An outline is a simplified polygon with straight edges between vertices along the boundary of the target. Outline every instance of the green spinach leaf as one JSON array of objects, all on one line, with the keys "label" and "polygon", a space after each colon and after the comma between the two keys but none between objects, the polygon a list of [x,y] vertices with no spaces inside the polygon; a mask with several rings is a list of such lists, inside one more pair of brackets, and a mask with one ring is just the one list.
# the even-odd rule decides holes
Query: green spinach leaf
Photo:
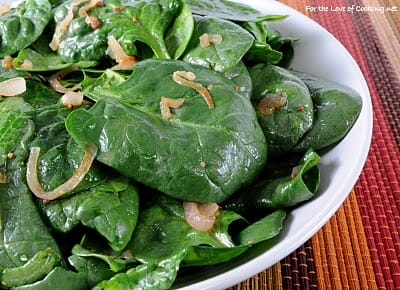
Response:
[{"label": "green spinach leaf", "polygon": [[270,157],[275,158],[283,154],[291,151],[305,133],[311,129],[313,122],[313,103],[308,88],[301,80],[286,69],[276,66],[268,64],[259,64],[250,68],[249,72],[253,82],[253,90],[252,101],[256,109],[258,120],[266,136]]},{"label": "green spinach leaf", "polygon": [[264,15],[257,10],[245,4],[232,2],[233,1],[219,0],[185,0],[188,4],[193,13],[205,16],[205,15],[210,16],[231,20],[238,21],[258,21],[264,19],[280,19],[286,16],[274,15]]},{"label": "green spinach leaf", "polygon": [[25,284],[29,284],[43,278],[45,276],[54,269],[54,267],[60,262],[60,257],[53,249],[49,248],[38,252],[23,265],[18,267],[12,268],[6,268],[1,271],[1,285],[8,288],[21,286]]},{"label": "green spinach leaf", "polygon": [[304,152],[307,148],[311,147],[317,150],[323,149],[335,144],[345,137],[348,132],[352,127],[357,119],[362,107],[362,100],[360,95],[352,89],[308,74],[298,72],[294,72],[297,76],[301,78],[309,88],[314,104],[315,116],[312,129],[304,135],[304,136],[295,147],[293,151]]},{"label": "green spinach leaf", "polygon": [[0,266],[3,268],[13,268],[23,266],[27,261],[35,256],[40,251],[50,248],[56,253],[59,253],[58,246],[43,222],[35,205],[32,199],[31,193],[26,184],[26,168],[24,164],[28,154],[28,145],[34,133],[34,124],[32,120],[34,112],[30,106],[18,97],[10,97],[0,103],[0,127],[3,131],[0,138],[0,144],[4,144],[0,149],[8,153],[10,149],[14,153],[2,162],[2,174],[7,175],[7,183],[0,183],[0,209],[2,225],[0,229],[1,240],[0,247]]},{"label": "green spinach leaf", "polygon": [[[266,157],[265,138],[257,122],[253,108],[249,100],[235,91],[233,83],[219,74],[202,67],[178,61],[156,60],[145,60],[136,65],[131,76],[125,82],[107,89],[101,86],[92,87],[91,95],[97,95],[98,101],[90,110],[75,110],[69,114],[66,122],[67,130],[80,146],[90,142],[96,144],[99,149],[97,159],[129,177],[160,191],[181,199],[202,202],[221,202],[241,186],[250,182],[264,166]],[[216,105],[210,110],[203,98],[196,90],[177,84],[172,78],[174,71],[188,71],[196,74],[196,81],[208,88]],[[160,101],[162,96],[173,98],[185,98],[185,103],[181,108],[174,110],[175,117],[169,120],[162,118],[160,111]]]},{"label": "green spinach leaf", "polygon": [[283,226],[283,222],[286,216],[286,212],[283,210],[277,210],[250,225],[240,232],[237,238],[239,245],[255,244],[272,238],[279,234]]},{"label": "green spinach leaf", "polygon": [[[84,152],[70,137],[67,132],[65,126],[65,120],[70,111],[69,109],[58,104],[54,104],[37,108],[34,120],[37,129],[35,133],[35,138],[32,140],[31,147],[39,147],[41,150],[37,169],[40,182],[45,190],[52,190],[70,178],[75,170],[80,165]],[[94,163],[82,182],[74,189],[74,193],[87,189],[102,182],[108,177],[101,164]]]},{"label": "green spinach leaf", "polygon": [[[254,38],[251,34],[240,26],[230,21],[218,18],[207,16],[203,17],[197,17],[195,23],[195,27],[191,41],[183,57],[184,60],[190,63],[198,64],[220,72],[224,72],[231,69],[240,62],[242,58],[251,46],[252,46]],[[221,42],[211,44],[204,46],[201,42],[199,38],[206,34],[211,35],[217,35],[221,37]]]},{"label": "green spinach leaf", "polygon": [[63,232],[67,232],[71,230],[80,222],[84,225],[94,229],[106,238],[113,250],[122,250],[130,240],[137,221],[139,208],[139,198],[136,188],[123,178],[112,178],[107,181],[88,190],[62,200],[42,205],[42,208],[49,222],[55,229]]},{"label": "green spinach leaf", "polygon": [[[108,46],[107,42],[109,36],[114,36],[119,42],[127,54],[133,55],[140,54],[135,43],[140,42],[150,47],[156,58],[178,58],[184,51],[190,39],[193,27],[193,18],[185,3],[180,0],[160,0],[124,2],[123,10],[120,1],[105,1],[103,6],[92,9],[90,15],[98,18],[101,24],[100,28],[91,28],[85,21],[85,17],[75,16],[70,25],[67,32],[62,37],[58,51],[64,61],[68,63],[75,63],[81,61],[105,59]],[[56,24],[61,22],[67,13],[70,0],[57,8],[55,15]]]},{"label": "green spinach leaf", "polygon": [[281,167],[281,165],[272,166],[266,170],[266,173],[261,175],[256,182],[246,189],[238,192],[222,204],[223,208],[236,211],[247,217],[252,218],[259,216],[277,209],[288,209],[312,198],[316,193],[320,184],[320,172],[318,166],[320,160],[320,156],[310,148],[297,163],[296,167]]},{"label": "green spinach leaf", "polygon": [[42,33],[44,29],[51,19],[52,15],[52,10],[51,5],[48,0],[25,0],[20,3],[17,8],[13,8],[8,12],[0,17],[0,57],[3,57],[7,55],[11,55],[28,46],[36,40]]},{"label": "green spinach leaf", "polygon": [[278,65],[282,67],[287,67],[290,63],[294,54],[294,50],[293,46],[296,39],[281,36],[280,32],[273,28],[265,21],[260,21],[256,22],[246,22],[241,25],[252,34],[256,38],[252,46],[246,54],[244,58],[247,64],[254,64],[261,62]]}]

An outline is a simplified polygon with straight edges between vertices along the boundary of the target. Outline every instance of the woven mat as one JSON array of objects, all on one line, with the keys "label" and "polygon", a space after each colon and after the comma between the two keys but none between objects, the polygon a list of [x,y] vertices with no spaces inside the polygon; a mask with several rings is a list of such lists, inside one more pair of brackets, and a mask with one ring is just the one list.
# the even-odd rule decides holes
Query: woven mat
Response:
[{"label": "woven mat", "polygon": [[[367,81],[371,94],[374,116],[373,138],[368,158],[358,181],[342,206],[323,228],[303,245],[290,255],[268,269],[230,289],[400,289],[400,268],[399,264],[400,250],[400,187],[399,183],[400,169],[400,39],[400,0],[281,0],[287,5],[292,7],[318,22],[336,37],[348,49],[359,65]],[[354,5],[360,7],[385,8],[392,7],[398,10],[381,12],[377,11],[357,12],[330,12],[310,11],[307,6],[319,7],[318,5],[337,7],[348,7]]]}]

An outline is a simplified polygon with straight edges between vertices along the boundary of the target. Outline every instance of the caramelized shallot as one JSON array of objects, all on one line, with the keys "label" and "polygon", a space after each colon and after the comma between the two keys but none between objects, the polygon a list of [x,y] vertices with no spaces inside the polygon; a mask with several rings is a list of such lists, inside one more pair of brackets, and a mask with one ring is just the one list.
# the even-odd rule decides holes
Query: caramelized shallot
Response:
[{"label": "caramelized shallot", "polygon": [[219,208],[218,204],[214,203],[208,203],[206,204],[204,203],[188,202],[184,201],[183,205],[185,213],[185,219],[190,226],[195,229],[201,231],[208,231],[212,229],[214,225],[216,218],[219,214]]},{"label": "caramelized shallot", "polygon": [[99,19],[95,16],[86,16],[85,21],[92,29],[97,29],[101,27],[101,25]]},{"label": "caramelized shallot", "polygon": [[118,63],[115,66],[111,68],[115,70],[122,69],[132,69],[135,63],[136,65],[137,61],[136,56],[132,56],[125,53],[125,52],[114,36],[110,36],[108,39],[108,45],[107,54]]},{"label": "caramelized shallot", "polygon": [[67,91],[62,97],[61,100],[62,105],[67,107],[69,108],[78,107],[82,105],[84,96],[82,92]]},{"label": "caramelized shallot", "polygon": [[10,5],[6,4],[0,4],[0,16],[1,16],[10,11],[11,7]]},{"label": "caramelized shallot", "polygon": [[27,183],[30,189],[36,197],[49,201],[49,200],[53,200],[65,194],[74,190],[84,178],[90,169],[93,162],[96,156],[97,152],[97,146],[90,143],[86,145],[84,155],[81,162],[80,166],[76,169],[71,177],[64,183],[60,185],[53,190],[49,191],[45,191],[41,185],[38,178],[37,171],[37,165],[39,157],[40,149],[39,147],[33,147],[30,153],[27,164],[27,174],[26,172]]},{"label": "caramelized shallot", "polygon": [[63,86],[60,82],[62,78],[63,78],[68,74],[70,73],[78,70],[78,66],[74,65],[69,66],[69,67],[59,71],[50,76],[48,80],[50,86],[60,93],[65,93],[79,89],[81,85],[79,84],[78,84],[71,88],[67,88]]},{"label": "caramelized shallot", "polygon": [[175,115],[171,113],[170,107],[176,109],[183,105],[185,99],[183,98],[174,99],[161,96],[160,106],[161,114],[164,119],[170,119],[174,117]]},{"label": "caramelized shallot", "polygon": [[202,84],[194,82],[195,78],[196,80],[196,76],[193,72],[181,71],[175,71],[172,76],[172,79],[177,83],[183,86],[189,87],[194,89],[203,96],[210,110],[214,108],[214,103],[212,98],[209,92]]},{"label": "caramelized shallot", "polygon": [[206,48],[213,44],[218,44],[222,43],[222,39],[223,40],[221,35],[204,33],[199,37],[200,45],[202,48]]},{"label": "caramelized shallot", "polygon": [[78,14],[81,17],[89,16],[87,12],[91,10],[91,9],[95,7],[103,5],[102,4],[102,2],[98,0],[89,0],[91,1],[87,4],[83,6],[79,9]]},{"label": "caramelized shallot", "polygon": [[16,95],[24,93],[26,90],[26,82],[24,78],[22,77],[16,77],[11,79],[10,79],[0,82],[0,96],[16,96]]},{"label": "caramelized shallot", "polygon": [[30,60],[26,59],[21,63],[18,63],[18,67],[24,69],[31,69],[33,68],[33,64]]},{"label": "caramelized shallot", "polygon": [[2,67],[6,69],[9,69],[13,68],[13,57],[9,56],[11,55],[6,55],[2,60]]},{"label": "caramelized shallot", "polygon": [[261,100],[257,106],[257,111],[264,115],[268,115],[272,113],[275,109],[278,109],[284,107],[287,103],[287,98],[281,93],[267,93],[263,99]]}]

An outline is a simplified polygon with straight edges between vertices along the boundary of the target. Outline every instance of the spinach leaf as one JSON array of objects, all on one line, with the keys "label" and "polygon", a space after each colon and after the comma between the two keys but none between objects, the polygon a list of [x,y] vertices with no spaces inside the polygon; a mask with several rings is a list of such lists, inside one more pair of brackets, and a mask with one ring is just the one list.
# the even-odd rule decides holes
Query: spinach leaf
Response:
[{"label": "spinach leaf", "polygon": [[[34,120],[36,127],[35,138],[32,140],[31,147],[41,147],[41,152],[38,163],[38,174],[40,182],[45,190],[51,190],[55,188],[66,181],[80,165],[84,151],[71,139],[66,130],[65,125],[65,120],[70,111],[69,109],[58,104],[53,104],[37,108]],[[94,163],[82,182],[74,189],[74,193],[87,189],[102,182],[108,177],[101,164]]]},{"label": "spinach leaf", "polygon": [[12,268],[8,268],[2,269],[1,274],[1,285],[8,288],[21,286],[25,284],[29,284],[43,278],[45,276],[52,271],[55,266],[59,263],[60,259],[59,255],[52,249],[48,248],[38,252],[23,265],[18,267]]},{"label": "spinach leaf", "polygon": [[283,222],[286,216],[286,212],[283,210],[277,210],[272,213],[259,220],[245,228],[244,230],[240,232],[237,238],[238,242],[242,245],[251,244],[255,244],[272,238],[278,235],[281,230],[283,226]]},{"label": "spinach leaf", "polygon": [[74,258],[79,259],[83,261],[91,261],[89,260],[97,261],[102,260],[106,264],[108,269],[114,273],[120,272],[127,269],[127,265],[136,262],[136,259],[131,255],[127,257],[126,253],[130,253],[130,250],[122,251],[111,251],[107,248],[101,247],[97,244],[95,244],[94,240],[87,242],[87,237],[85,237],[84,241],[81,242],[81,244],[76,244],[72,249],[72,253]]},{"label": "spinach leaf", "polygon": [[223,73],[224,76],[229,79],[235,83],[235,91],[250,99],[253,87],[252,85],[252,81],[247,68],[245,64],[241,61],[235,66],[231,69]]},{"label": "spinach leaf", "polygon": [[[18,71],[12,68],[10,69],[6,69],[1,66],[0,67],[0,81],[5,81],[3,80],[11,79],[17,77],[24,77],[28,78],[33,77],[28,72],[24,72]],[[1,101],[1,97],[0,99]]]},{"label": "spinach leaf", "polygon": [[294,72],[297,76],[301,78],[309,88],[314,105],[315,116],[312,129],[306,133],[293,150],[299,152],[304,152],[307,148],[312,147],[316,150],[322,149],[335,144],[345,137],[347,133],[354,124],[357,119],[362,107],[362,100],[360,95],[352,89],[308,74],[298,72]]},{"label": "spinach leaf", "polygon": [[214,265],[220,263],[227,262],[240,255],[246,252],[252,245],[242,245],[231,247],[212,247],[199,245],[197,246],[193,246],[188,248],[187,254],[182,262],[182,266],[201,266]]},{"label": "spinach leaf", "polygon": [[[238,25],[230,21],[214,17],[207,16],[203,17],[196,17],[195,26],[191,42],[188,46],[183,58],[187,62],[201,65],[220,72],[224,72],[231,69],[240,62],[242,58],[252,45],[254,38],[250,33]],[[214,35],[218,35],[222,37],[222,41],[219,43],[211,44],[207,46],[202,45],[199,39],[203,34]]]},{"label": "spinach leaf", "polygon": [[[22,70],[39,72],[43,72],[56,70],[60,70],[71,66],[71,63],[65,63],[59,55],[55,53],[41,53],[29,48],[25,48],[27,49],[20,50],[17,57],[13,61],[13,66],[18,70]],[[94,61],[83,61],[76,64],[77,66],[82,68],[95,66],[98,63]],[[21,67],[20,64],[26,62],[24,61],[29,61],[32,65],[32,67]]]},{"label": "spinach leaf", "polygon": [[129,270],[125,273],[119,273],[110,279],[101,282],[93,288],[93,290],[110,289],[156,289],[160,290],[165,289],[170,289],[176,277],[179,266],[185,251],[182,252],[175,255],[171,255],[168,259],[164,260],[157,264],[143,264]]},{"label": "spinach leaf", "polygon": [[252,101],[256,109],[258,120],[266,136],[270,157],[275,158],[283,154],[291,151],[305,133],[311,129],[313,122],[313,103],[308,89],[304,83],[297,77],[284,68],[268,64],[259,64],[248,69],[253,82],[253,90]]},{"label": "spinach leaf", "polygon": [[42,33],[44,29],[49,22],[52,16],[52,10],[51,5],[48,0],[25,0],[19,4],[17,8],[13,8],[7,13],[0,16],[0,57],[3,57],[7,55],[11,55],[28,46],[36,40]]},{"label": "spinach leaf", "polygon": [[88,284],[87,279],[87,274],[82,272],[77,272],[71,271],[61,267],[56,267],[43,279],[31,284],[28,284],[13,288],[13,290],[46,290],[50,289],[67,290],[73,289],[76,290],[86,290],[93,285]]},{"label": "spinach leaf", "polygon": [[256,38],[252,46],[246,54],[244,58],[247,64],[255,64],[261,62],[277,65],[283,67],[287,67],[290,63],[293,57],[294,53],[293,45],[295,41],[295,39],[284,37],[281,36],[280,32],[273,28],[265,21],[260,21],[256,22],[245,22],[241,25],[252,34]]},{"label": "spinach leaf", "polygon": [[9,97],[0,103],[0,127],[2,131],[0,143],[2,152],[13,152],[12,157],[2,161],[2,174],[6,174],[8,183],[0,183],[0,208],[2,225],[0,229],[1,240],[0,245],[0,266],[3,268],[12,268],[19,267],[32,258],[40,251],[50,248],[59,253],[58,246],[43,222],[36,207],[32,199],[31,194],[25,182],[26,168],[24,164],[28,154],[28,145],[34,133],[34,125],[32,119],[34,112],[32,108],[19,97]]},{"label": "spinach leaf", "polygon": [[176,18],[172,25],[167,31],[165,35],[165,42],[169,55],[174,59],[178,59],[184,52],[191,39],[194,27],[194,22],[192,14],[190,9],[184,1],[180,1],[181,10],[179,14]]},{"label": "spinach leaf", "polygon": [[[71,22],[68,30],[62,38],[58,51],[64,62],[71,63],[90,60],[99,60],[105,58],[108,45],[107,41],[109,36],[114,36],[129,55],[139,54],[135,42],[141,42],[150,47],[156,58],[178,58],[183,52],[189,42],[193,26],[193,18],[185,3],[180,0],[159,0],[123,2],[123,10],[120,1],[104,1],[104,5],[91,10],[90,15],[98,18],[101,24],[99,28],[92,29],[85,21],[85,17],[76,16]],[[55,23],[61,22],[67,13],[70,1],[58,7],[55,13]]]},{"label": "spinach leaf", "polygon": [[[91,87],[91,95],[97,95],[99,100],[90,110],[77,109],[70,113],[66,122],[67,130],[81,147],[88,142],[97,144],[99,151],[97,160],[146,185],[178,198],[190,201],[207,202],[221,202],[241,186],[250,182],[264,166],[266,157],[265,138],[257,122],[253,108],[249,100],[235,91],[233,83],[219,74],[202,67],[179,61],[157,60],[146,60],[135,65],[132,75],[124,82],[110,88],[99,86]],[[196,90],[180,85],[173,81],[171,76],[176,71],[188,71],[196,74],[196,82],[208,87],[215,104],[214,109],[209,109],[203,98]],[[163,119],[160,113],[160,101],[162,96],[173,98],[185,98],[185,103],[181,108],[174,110],[175,118],[169,120]]]},{"label": "spinach leaf", "polygon": [[237,21],[257,21],[263,19],[279,19],[283,16],[277,15],[264,15],[257,10],[245,4],[232,2],[233,1],[219,0],[185,0],[188,4],[193,13],[200,15],[206,15],[224,19],[232,20]]},{"label": "spinach leaf", "polygon": [[[38,108],[52,105],[56,104],[60,101],[61,95],[55,91],[51,88],[45,85],[41,82],[30,79],[30,80],[26,82],[26,91],[19,96],[22,98],[34,108]],[[46,124],[48,123],[44,123],[44,125]],[[60,107],[59,105],[56,106]]]},{"label": "spinach leaf", "polygon": [[271,211],[278,209],[287,209],[312,198],[318,190],[320,183],[320,172],[318,166],[320,160],[320,156],[310,148],[298,162],[298,165],[285,168],[279,166],[268,168],[265,174],[261,175],[257,181],[245,190],[239,191],[220,206],[225,209],[234,210],[249,218],[253,218]]},{"label": "spinach leaf", "polygon": [[[110,279],[116,273],[110,269],[106,263],[94,258],[81,257],[76,255],[71,255],[73,256],[68,257],[68,260],[71,265],[77,272],[81,274],[85,274],[87,278],[86,279],[88,285],[86,289],[90,288],[94,286],[98,283],[103,280]],[[77,288],[72,288],[75,289]]]},{"label": "spinach leaf", "polygon": [[0,102],[0,174],[7,176],[7,163],[10,161],[9,154],[14,152],[20,144],[19,141],[25,134],[31,134],[30,130],[33,128],[32,117],[34,113],[34,109],[21,98],[19,97],[9,97]]},{"label": "spinach leaf", "polygon": [[42,205],[43,211],[51,225],[55,229],[64,232],[68,232],[80,222],[84,225],[97,230],[100,234],[106,238],[113,250],[123,250],[131,238],[137,220],[139,208],[139,198],[136,188],[132,185],[125,178],[116,178],[112,178],[101,184],[93,187],[88,190],[62,200]]}]

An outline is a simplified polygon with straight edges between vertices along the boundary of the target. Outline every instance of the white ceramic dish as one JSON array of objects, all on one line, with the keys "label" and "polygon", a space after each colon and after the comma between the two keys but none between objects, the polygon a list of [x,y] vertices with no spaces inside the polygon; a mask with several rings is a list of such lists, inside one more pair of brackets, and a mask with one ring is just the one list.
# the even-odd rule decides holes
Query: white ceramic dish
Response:
[{"label": "white ceramic dish", "polygon": [[[321,187],[316,197],[312,200],[290,212],[283,231],[279,238],[271,243],[262,243],[253,247],[243,255],[228,263],[205,268],[194,273],[178,276],[174,287],[181,290],[216,289],[224,289],[236,284],[256,274],[273,265],[294,251],[308,240],[323,226],[342,204],[358,179],[368,154],[372,133],[372,107],[367,84],[356,62],[338,40],[318,24],[297,11],[278,2],[271,0],[235,0],[251,6],[266,14],[285,14],[290,15],[288,19],[273,24],[283,35],[299,39],[295,48],[295,56],[291,67],[350,87],[356,90],[363,98],[363,106],[360,116],[350,132],[334,149],[324,154],[320,166],[322,178]],[[15,3],[15,0],[0,0],[0,4],[7,3]]]},{"label": "white ceramic dish", "polygon": [[308,240],[326,223],[342,204],[356,183],[361,172],[368,154],[372,132],[372,107],[368,88],[365,80],[356,62],[342,44],[317,23],[297,11],[278,2],[270,0],[235,0],[239,2],[247,4],[267,14],[285,14],[290,15],[287,19],[273,25],[284,35],[299,39],[295,49],[295,56],[291,67],[350,87],[357,91],[363,98],[363,105],[361,113],[356,123],[346,137],[332,150],[323,155],[320,166],[322,179],[321,187],[316,197],[312,200],[290,212],[282,234],[272,245],[265,243],[256,246],[240,257],[228,263],[217,266],[209,267],[194,274],[179,276],[174,287],[182,290],[207,289],[223,289],[236,284],[256,274],[273,265],[294,251]]}]

